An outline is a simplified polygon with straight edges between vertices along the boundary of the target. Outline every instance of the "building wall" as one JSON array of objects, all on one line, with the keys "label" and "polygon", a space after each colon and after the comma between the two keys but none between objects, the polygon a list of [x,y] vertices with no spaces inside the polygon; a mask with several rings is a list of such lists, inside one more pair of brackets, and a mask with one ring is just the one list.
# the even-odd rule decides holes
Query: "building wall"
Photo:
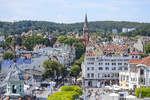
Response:
[{"label": "building wall", "polygon": [[88,81],[92,81],[92,86],[96,86],[94,85],[101,81],[112,80],[119,80],[119,71],[123,71],[127,70],[127,62],[133,58],[130,56],[124,57],[126,56],[97,56],[99,57],[93,56],[86,56],[85,59],[84,64],[83,62],[82,67],[83,71],[82,72],[85,77],[86,80]]}]

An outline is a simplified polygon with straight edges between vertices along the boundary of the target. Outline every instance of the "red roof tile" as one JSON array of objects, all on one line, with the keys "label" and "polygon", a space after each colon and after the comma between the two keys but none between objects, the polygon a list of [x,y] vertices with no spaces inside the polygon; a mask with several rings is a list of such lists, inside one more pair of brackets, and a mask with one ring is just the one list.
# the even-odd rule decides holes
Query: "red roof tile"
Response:
[{"label": "red roof tile", "polygon": [[143,60],[139,59],[133,59],[129,61],[128,64],[141,64],[139,63]]},{"label": "red roof tile", "polygon": [[142,59],[142,62],[141,60],[140,64],[144,64],[148,66],[150,66],[150,56],[147,57]]},{"label": "red roof tile", "polygon": [[143,55],[145,53],[139,53],[135,51],[134,51],[129,54],[131,55]]},{"label": "red roof tile", "polygon": [[87,53],[86,56],[95,56],[95,54],[93,53]]}]

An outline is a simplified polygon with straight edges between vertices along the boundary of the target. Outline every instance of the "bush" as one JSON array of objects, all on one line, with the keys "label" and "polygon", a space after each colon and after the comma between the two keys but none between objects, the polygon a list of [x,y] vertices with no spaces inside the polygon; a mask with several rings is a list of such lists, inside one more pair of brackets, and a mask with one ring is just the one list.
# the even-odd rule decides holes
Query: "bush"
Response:
[{"label": "bush", "polygon": [[148,97],[150,97],[150,88],[146,88],[142,87],[143,88],[138,88],[136,89],[136,93],[135,93],[137,98],[139,98],[139,93],[141,93],[141,98]]},{"label": "bush", "polygon": [[81,94],[82,96],[82,89],[76,86],[63,86],[62,85],[61,90],[60,92],[57,92],[48,97],[48,100],[74,100],[80,96]]},{"label": "bush", "polygon": [[12,60],[14,57],[13,53],[11,52],[5,52],[2,57],[4,59],[8,59]]},{"label": "bush", "polygon": [[62,92],[57,92],[48,97],[48,100],[76,100],[74,99],[78,97],[78,94],[76,92],[72,91],[60,91]]},{"label": "bush", "polygon": [[61,91],[74,91],[78,93],[78,96],[82,95],[82,89],[80,87],[76,86],[62,86],[61,89]]}]

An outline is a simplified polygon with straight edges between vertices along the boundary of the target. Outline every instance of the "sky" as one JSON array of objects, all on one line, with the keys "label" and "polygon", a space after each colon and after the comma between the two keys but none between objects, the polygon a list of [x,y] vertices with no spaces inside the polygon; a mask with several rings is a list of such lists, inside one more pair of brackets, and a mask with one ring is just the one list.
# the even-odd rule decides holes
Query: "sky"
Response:
[{"label": "sky", "polygon": [[10,22],[24,20],[45,21],[48,21],[62,23],[68,23],[83,22],[84,20],[85,13],[87,13],[88,17],[88,21],[125,21],[144,22],[150,22],[150,0],[0,0],[0,21],[12,21]]}]

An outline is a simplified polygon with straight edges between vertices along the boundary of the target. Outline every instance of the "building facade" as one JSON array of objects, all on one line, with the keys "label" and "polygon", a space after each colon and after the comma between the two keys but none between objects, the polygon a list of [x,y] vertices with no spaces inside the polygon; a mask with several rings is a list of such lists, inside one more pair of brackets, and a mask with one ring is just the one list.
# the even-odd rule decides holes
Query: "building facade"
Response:
[{"label": "building facade", "polygon": [[84,78],[86,88],[87,87],[97,87],[97,84],[101,84],[99,85],[102,86],[102,84],[107,85],[118,84],[119,86],[119,72],[122,71],[127,71],[128,69],[127,64],[128,66],[128,61],[132,60],[130,59],[140,58],[139,54],[134,52],[131,52],[130,54],[130,50],[128,46],[121,46],[117,45],[107,46],[103,46],[99,47],[99,50],[95,50],[97,49],[91,45],[92,46],[87,46],[86,51],[86,55],[83,63],[82,64],[82,74]]},{"label": "building facade", "polygon": [[149,87],[150,85],[150,61],[149,63],[150,59],[150,56],[147,57],[142,59],[134,59],[129,61],[128,64],[128,70],[125,72],[120,72],[119,75],[119,82],[120,86],[122,86],[126,87],[130,89],[134,89],[138,87],[144,86]]}]

